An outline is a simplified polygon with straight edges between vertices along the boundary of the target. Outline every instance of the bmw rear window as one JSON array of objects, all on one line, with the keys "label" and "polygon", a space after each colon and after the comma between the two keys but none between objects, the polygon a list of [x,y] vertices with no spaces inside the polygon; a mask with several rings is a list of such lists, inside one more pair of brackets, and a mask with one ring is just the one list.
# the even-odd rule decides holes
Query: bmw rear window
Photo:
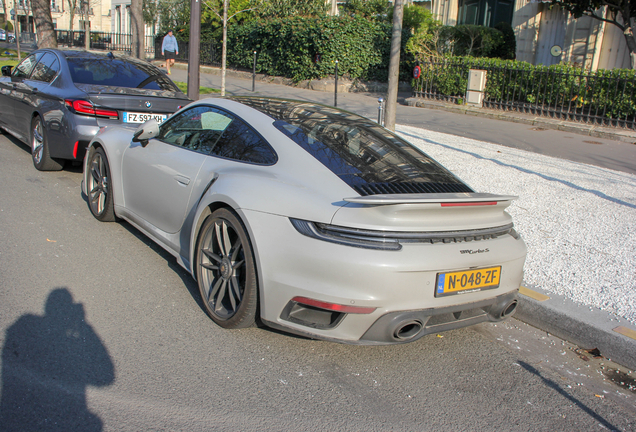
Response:
[{"label": "bmw rear window", "polygon": [[73,83],[106,86],[111,86],[170,91],[178,91],[178,89],[159,69],[152,65],[140,62],[131,62],[121,58],[79,57],[67,57],[68,63]]},{"label": "bmw rear window", "polygon": [[416,193],[439,193],[472,192],[472,189],[427,155],[415,147],[374,122],[354,114],[317,104],[245,98],[237,100],[269,115],[275,120],[273,125],[279,130],[303,148],[344,181],[362,195]]}]

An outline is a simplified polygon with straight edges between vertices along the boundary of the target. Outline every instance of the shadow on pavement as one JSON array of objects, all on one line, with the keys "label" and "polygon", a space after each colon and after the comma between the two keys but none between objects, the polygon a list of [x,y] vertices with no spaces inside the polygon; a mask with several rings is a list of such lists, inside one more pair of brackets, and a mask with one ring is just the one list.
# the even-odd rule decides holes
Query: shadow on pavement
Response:
[{"label": "shadow on pavement", "polygon": [[539,370],[529,364],[519,360],[519,365],[527,371],[539,377],[545,384],[547,386],[551,388],[578,407],[582,411],[589,415],[599,422],[599,426],[607,429],[611,431],[618,431],[619,429],[594,412],[591,408],[587,406],[564,390],[554,381],[544,377]]},{"label": "shadow on pavement", "polygon": [[0,403],[0,430],[5,431],[102,431],[102,420],[88,409],[86,398],[87,386],[109,386],[115,381],[114,365],[103,343],[90,324],[86,323],[83,304],[74,302],[71,294],[67,288],[56,288],[50,292],[45,305],[44,315],[25,314],[7,329],[2,354],[2,391]]}]

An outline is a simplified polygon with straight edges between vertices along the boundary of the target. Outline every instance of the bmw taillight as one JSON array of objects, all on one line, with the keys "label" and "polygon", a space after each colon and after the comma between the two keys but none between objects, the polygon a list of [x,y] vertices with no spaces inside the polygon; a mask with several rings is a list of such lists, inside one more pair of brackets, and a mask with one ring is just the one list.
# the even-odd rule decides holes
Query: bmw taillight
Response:
[{"label": "bmw taillight", "polygon": [[105,118],[118,119],[118,112],[115,110],[105,109],[94,106],[92,102],[84,100],[76,100],[66,99],[65,102],[68,108],[73,112],[81,115],[101,117]]}]

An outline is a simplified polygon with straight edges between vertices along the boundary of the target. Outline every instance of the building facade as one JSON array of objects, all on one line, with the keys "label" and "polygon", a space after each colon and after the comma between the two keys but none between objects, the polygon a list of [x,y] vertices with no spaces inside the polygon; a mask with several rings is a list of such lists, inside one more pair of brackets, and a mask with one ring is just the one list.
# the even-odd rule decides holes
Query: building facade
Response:
[{"label": "building facade", "polygon": [[[584,16],[576,20],[559,7],[553,7],[548,3],[532,0],[433,0],[431,10],[444,25],[471,24],[493,26],[502,21],[510,23],[516,35],[516,59],[534,64],[552,65],[564,62],[579,65],[591,70],[621,68],[630,68],[629,51],[622,32],[615,25]],[[604,16],[607,10],[603,9],[598,12]]]}]

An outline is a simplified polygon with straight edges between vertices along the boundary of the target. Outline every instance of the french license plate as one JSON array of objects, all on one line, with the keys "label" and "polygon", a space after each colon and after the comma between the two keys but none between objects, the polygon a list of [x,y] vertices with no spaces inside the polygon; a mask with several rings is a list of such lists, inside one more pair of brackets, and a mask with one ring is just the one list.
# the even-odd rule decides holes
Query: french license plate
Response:
[{"label": "french license plate", "polygon": [[150,119],[154,119],[161,123],[167,118],[166,114],[139,113],[136,112],[123,112],[123,123],[143,123]]},{"label": "french license plate", "polygon": [[438,273],[437,276],[435,296],[438,297],[481,290],[497,288],[500,282],[501,266],[445,273]]}]

